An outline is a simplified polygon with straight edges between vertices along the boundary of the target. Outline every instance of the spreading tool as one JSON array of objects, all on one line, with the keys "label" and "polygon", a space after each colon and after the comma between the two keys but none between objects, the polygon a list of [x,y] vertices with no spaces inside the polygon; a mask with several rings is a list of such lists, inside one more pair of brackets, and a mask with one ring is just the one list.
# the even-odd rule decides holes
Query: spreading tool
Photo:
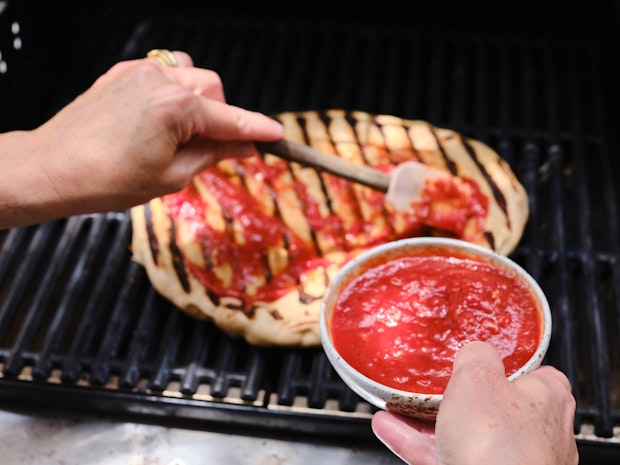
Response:
[{"label": "spreading tool", "polygon": [[281,158],[324,171],[334,175],[386,193],[386,202],[390,203],[396,210],[405,211],[410,210],[413,202],[420,198],[425,182],[430,178],[452,176],[443,171],[415,161],[401,163],[388,173],[367,165],[363,165],[352,162],[335,155],[331,155],[320,151],[310,146],[283,139],[273,142],[254,142],[261,152],[273,154]]}]

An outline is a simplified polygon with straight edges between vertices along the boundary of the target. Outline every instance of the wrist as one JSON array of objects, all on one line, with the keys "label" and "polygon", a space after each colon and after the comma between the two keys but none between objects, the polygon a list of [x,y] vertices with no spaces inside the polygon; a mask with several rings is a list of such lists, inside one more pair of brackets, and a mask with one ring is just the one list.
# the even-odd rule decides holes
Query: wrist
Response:
[{"label": "wrist", "polygon": [[53,183],[50,173],[55,167],[50,153],[53,149],[49,144],[40,144],[39,129],[27,131],[14,131],[0,135],[0,172],[2,178],[0,182],[0,229],[22,226],[41,222],[62,216],[66,207],[63,203],[58,189],[62,189],[62,185],[58,186]]}]

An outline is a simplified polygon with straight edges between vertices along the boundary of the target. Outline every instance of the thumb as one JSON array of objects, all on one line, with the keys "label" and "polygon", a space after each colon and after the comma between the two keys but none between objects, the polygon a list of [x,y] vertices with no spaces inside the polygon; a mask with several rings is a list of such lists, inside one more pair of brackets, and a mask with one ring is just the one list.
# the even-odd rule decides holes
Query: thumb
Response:
[{"label": "thumb", "polygon": [[444,395],[449,397],[452,390],[457,389],[481,389],[485,391],[492,388],[493,384],[499,382],[507,382],[505,374],[505,368],[498,352],[489,344],[484,342],[476,341],[467,344],[461,349],[456,354],[453,366],[453,372]]},{"label": "thumb", "polygon": [[[453,372],[445,390],[437,418],[436,426],[438,430],[446,429],[454,433],[452,425],[463,425],[463,415],[467,415],[473,411],[480,413],[484,410],[494,405],[493,400],[502,390],[497,388],[507,382],[504,366],[498,353],[492,346],[484,342],[470,342],[457,352],[453,365]],[[451,450],[451,445],[445,441],[441,444],[436,444],[439,450]]]}]

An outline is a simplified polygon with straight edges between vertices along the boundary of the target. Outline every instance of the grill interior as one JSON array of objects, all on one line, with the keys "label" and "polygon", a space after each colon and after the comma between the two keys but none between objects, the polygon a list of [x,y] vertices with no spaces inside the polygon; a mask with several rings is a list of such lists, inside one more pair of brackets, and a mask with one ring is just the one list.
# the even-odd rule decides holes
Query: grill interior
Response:
[{"label": "grill interior", "polygon": [[[510,163],[530,195],[531,216],[524,237],[512,257],[538,280],[549,299],[554,319],[553,337],[545,362],[562,370],[570,379],[577,402],[575,432],[583,458],[620,458],[620,243],[617,178],[620,173],[615,149],[618,145],[618,69],[617,2],[525,2],[475,8],[455,2],[415,2],[415,14],[408,16],[399,2],[315,2],[298,14],[265,7],[261,10],[235,4],[199,6],[110,2],[87,11],[63,9],[62,2],[33,9],[27,1],[9,1],[0,18],[0,131],[34,128],[67,103],[117,60],[142,57],[152,48],[183,49],[192,55],[196,65],[219,71],[230,103],[272,114],[284,111],[336,108],[391,114],[454,129],[488,144]],[[201,427],[207,424],[255,426],[348,438],[372,437],[369,422],[373,409],[351,392],[332,370],[320,349],[260,349],[224,335],[208,323],[193,321],[155,293],[142,269],[130,260],[131,223],[126,211],[64,219],[31,227],[0,231],[0,403],[7,407],[34,407]]]}]

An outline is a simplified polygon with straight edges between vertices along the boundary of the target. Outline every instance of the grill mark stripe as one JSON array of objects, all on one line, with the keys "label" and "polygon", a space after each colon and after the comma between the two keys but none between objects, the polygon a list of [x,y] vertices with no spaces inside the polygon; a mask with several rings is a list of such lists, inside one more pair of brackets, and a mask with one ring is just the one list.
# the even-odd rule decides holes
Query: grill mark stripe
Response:
[{"label": "grill mark stripe", "polygon": [[[362,218],[362,211],[361,202],[357,194],[353,183],[346,183],[348,196],[348,197],[356,199],[355,205],[350,205],[356,217]],[[359,121],[349,112],[345,112],[344,116],[346,121],[351,127],[364,161],[366,163],[356,130],[355,132],[355,124],[352,124],[352,121],[357,123]],[[329,195],[329,193],[321,177],[322,184],[324,187],[324,191],[331,213],[336,216],[342,221],[338,223],[342,226],[344,222],[338,212],[333,209],[332,206],[335,202]],[[322,111],[321,118],[327,125],[326,129],[331,143],[334,147],[337,147],[337,143],[333,138],[329,130],[329,126],[333,118],[325,112]],[[345,239],[343,239],[342,246],[343,244],[345,252],[351,251],[349,244]],[[341,232],[344,238],[346,232],[343,228]],[[327,276],[326,279],[328,281]]]},{"label": "grill mark stripe", "polygon": [[[199,243],[201,250],[202,256],[205,261],[205,268],[208,269],[212,269],[213,267],[213,263],[210,254],[205,250],[204,245],[206,244],[200,243]],[[197,185],[205,185],[202,181],[195,177],[192,181],[192,183],[198,192],[201,192]],[[208,290],[207,294],[210,296]]]},{"label": "grill mark stripe", "polygon": [[[384,130],[384,126],[378,121],[376,115],[373,119],[373,122],[378,128],[381,135],[382,135],[384,144],[390,157],[390,161],[395,164],[393,156],[393,152],[390,148],[387,142],[387,138]],[[382,207],[382,217],[384,218],[385,222],[389,229],[391,238],[396,237],[396,233],[392,221],[390,221],[389,216],[385,203]],[[369,165],[368,161],[364,155],[362,150],[362,156],[366,164]],[[358,145],[360,145],[360,151],[361,149],[361,145],[358,138]],[[407,130],[407,136],[409,136]],[[356,138],[358,137],[356,132]]]},{"label": "grill mark stripe", "polygon": [[[349,194],[349,198],[355,199],[355,205],[351,205],[353,211],[356,217],[359,221],[363,221],[362,206],[362,201],[359,196],[357,192],[353,183],[348,182],[346,185]],[[352,131],[359,147],[362,158],[365,164],[368,164],[361,146],[357,133],[355,129],[355,125],[351,125]],[[345,118],[348,123],[351,124],[351,120],[358,122],[358,120],[352,115],[348,116],[348,113],[345,113]],[[328,131],[330,141],[335,148],[336,146],[336,141],[332,138],[331,134],[332,133]],[[337,211],[333,213],[340,218],[341,218]],[[351,250],[348,247],[347,250]],[[324,117],[327,118],[327,115]]]},{"label": "grill mark stripe", "polygon": [[[325,199],[326,206],[330,213],[330,215],[334,215],[340,218],[339,214],[334,210],[335,202],[330,195],[324,178],[322,174],[319,170],[315,170],[320,183],[320,187]],[[299,294],[299,300],[303,303],[307,304],[322,298],[322,296],[313,296],[306,293],[299,280],[297,286]],[[325,127],[325,131],[328,136],[331,143],[335,147],[335,143],[329,132],[329,125],[331,121],[331,117],[325,112],[318,112],[318,117]],[[319,245],[316,232],[312,226],[307,222],[314,244],[316,255],[323,258],[324,254]],[[305,143],[309,145],[310,141],[304,118],[300,116],[297,120],[303,135]],[[325,289],[329,284],[329,278],[326,270],[324,268],[323,273],[323,281]],[[350,250],[346,241],[344,239],[340,244],[345,247],[346,252]],[[342,226],[342,220],[338,223]],[[343,236],[344,238],[344,231],[341,231]]]},{"label": "grill mark stripe", "polygon": [[507,203],[505,196],[491,175],[481,163],[475,150],[465,137],[461,136],[460,138],[461,142],[472,159],[482,174],[493,193],[493,195],[498,205],[504,214],[509,229],[511,229],[510,218],[508,214]]},{"label": "grill mark stripe", "polygon": [[[272,281],[274,276],[269,264],[268,252],[266,248],[262,248],[260,252],[260,258],[262,271],[266,284]],[[252,319],[256,313],[257,305],[247,305],[246,301],[242,300],[239,306],[227,305],[228,308],[242,311],[248,318]],[[246,190],[247,194],[251,197],[251,193],[247,183],[245,173],[240,163],[237,161],[235,164],[235,172],[239,180],[242,187]],[[232,228],[233,220],[229,215],[226,215],[227,220],[227,230],[231,236],[233,236]],[[274,207],[274,212],[280,213],[276,203]],[[287,247],[287,253],[290,259],[290,252]],[[270,199],[273,200],[274,196],[270,193]],[[260,156],[264,158],[264,153]],[[284,241],[285,245],[287,242],[285,239]],[[231,237],[231,241],[235,238]]]},{"label": "grill mark stripe", "polygon": [[485,229],[484,234],[488,242],[491,249],[496,250],[496,248],[495,239],[493,233],[490,231],[486,231]]},{"label": "grill mark stripe", "polygon": [[[324,255],[319,245],[316,230],[312,226],[304,214],[304,219],[308,227],[314,250],[317,255],[322,257]],[[297,179],[290,163],[288,166],[289,172],[294,182],[296,196],[302,211],[306,211],[306,206],[297,189]],[[308,145],[310,145],[307,131],[305,121],[302,117],[298,117],[296,120],[300,128],[304,138],[304,142]],[[315,170],[318,178],[322,185],[322,189],[324,189],[322,176],[318,170]]]},{"label": "grill mark stripe", "polygon": [[[255,311],[255,307],[247,305],[245,301],[241,300],[236,304],[229,302],[222,304],[220,297],[207,287],[204,292],[215,306],[224,305],[227,309],[241,311],[251,319]],[[234,218],[229,214],[218,201],[220,216],[224,225],[224,231],[230,243],[235,243],[233,223],[234,225]],[[234,173],[232,176],[236,176],[247,191],[247,184],[240,164],[236,161],[233,165]],[[210,270],[214,269],[215,265],[207,249],[203,248],[202,255],[205,261],[205,267]],[[194,178],[193,182],[203,182]],[[231,175],[227,173],[226,176],[230,177]]]},{"label": "grill mark stripe", "polygon": [[[279,220],[279,222],[284,223],[280,207],[278,201],[278,196],[272,182],[268,178],[263,180],[268,191],[268,194],[273,206],[273,215],[275,219]],[[288,238],[284,231],[282,233],[282,240],[289,259],[290,259],[291,255],[290,247],[290,243]],[[260,157],[261,157],[264,163],[265,160],[265,153],[259,152]]]},{"label": "grill mark stripe", "polygon": [[170,223],[170,246],[169,246],[172,258],[173,267],[183,289],[186,293],[190,293],[191,287],[188,278],[187,272],[184,265],[184,258],[176,240],[176,223],[171,218]]},{"label": "grill mark stripe", "polygon": [[[266,283],[270,282],[273,278],[273,274],[269,264],[268,251],[266,247],[261,250],[260,256],[263,273]],[[248,186],[246,176],[241,164],[237,161],[235,164],[235,171],[239,179],[241,184],[251,198],[251,193]]]},{"label": "grill mark stripe", "polygon": [[[355,199],[355,205],[350,205],[354,213],[357,218],[363,218],[362,211],[362,201],[358,195],[353,183],[346,183],[347,189],[350,198]],[[331,131],[329,131],[329,126],[333,119],[327,112],[323,111],[319,113],[321,121],[326,125],[326,132],[332,145],[336,147],[336,142],[331,135]],[[357,134],[355,130],[355,125],[352,125],[352,131],[357,141]],[[342,219],[338,212],[331,210],[338,218]],[[355,121],[359,121],[351,115],[351,119]],[[350,120],[345,116],[346,121],[350,124]],[[362,150],[358,140],[358,145]],[[329,197],[326,190],[326,196]],[[346,246],[346,241],[343,242]],[[330,205],[332,202],[330,198]],[[346,250],[350,250],[348,247]],[[362,156],[363,158],[363,151]]]},{"label": "grill mark stripe", "polygon": [[[495,201],[503,212],[509,229],[510,229],[510,219],[507,213],[506,201],[501,191],[493,179],[480,162],[474,149],[465,139],[461,134],[459,138],[466,151],[479,170],[492,191]],[[435,139],[441,154],[450,172],[454,175],[458,175],[458,164],[450,159],[437,134],[432,127],[430,129]],[[495,239],[492,231],[485,230],[484,234],[491,248],[495,251]]]},{"label": "grill mark stripe", "polygon": [[[273,203],[274,211],[274,218],[278,219],[280,222],[284,223],[278,199],[277,192],[272,183],[268,178],[265,182],[268,189],[270,199]],[[298,291],[299,296],[298,300],[303,303],[311,301],[312,297],[306,294],[301,283],[300,279],[296,279],[296,288]],[[289,262],[293,260],[293,254],[291,250],[291,243],[284,230],[282,234],[283,247],[286,251]],[[264,161],[265,156],[264,152],[259,152]],[[270,269],[270,275],[273,279],[273,274]],[[252,310],[253,313],[255,311],[255,307]],[[309,229],[311,229],[308,224]],[[268,263],[267,258],[266,261]]]},{"label": "grill mark stripe", "polygon": [[159,243],[155,234],[154,230],[153,219],[153,215],[150,203],[146,203],[144,206],[144,213],[146,230],[148,238],[149,246],[151,253],[153,261],[158,266],[159,251]]},{"label": "grill mark stripe", "polygon": [[[321,190],[325,199],[326,206],[329,211],[330,215],[331,215],[341,218],[334,209],[334,202],[332,198],[329,193],[324,177],[317,172],[318,177],[320,184]],[[338,242],[339,246],[343,247],[344,251],[350,251],[351,249],[347,241],[343,239],[343,240]],[[342,220],[338,224],[338,231],[341,238],[344,238],[346,233],[342,225]],[[321,250],[320,255],[321,256],[325,255]]]},{"label": "grill mark stripe", "polygon": [[413,155],[413,160],[418,161],[422,161],[422,157],[420,156],[419,151],[416,149],[411,133],[412,124],[405,124],[404,126],[407,139],[410,145],[410,148]]},{"label": "grill mark stripe", "polygon": [[208,297],[215,306],[219,306],[220,304],[220,296],[218,295],[212,291],[207,287],[206,289],[206,293]]},{"label": "grill mark stripe", "polygon": [[456,163],[448,157],[447,153],[445,149],[441,143],[440,139],[435,131],[432,126],[429,126],[429,129],[435,140],[444,161],[448,169],[452,175],[457,176],[458,174],[458,167]]}]

